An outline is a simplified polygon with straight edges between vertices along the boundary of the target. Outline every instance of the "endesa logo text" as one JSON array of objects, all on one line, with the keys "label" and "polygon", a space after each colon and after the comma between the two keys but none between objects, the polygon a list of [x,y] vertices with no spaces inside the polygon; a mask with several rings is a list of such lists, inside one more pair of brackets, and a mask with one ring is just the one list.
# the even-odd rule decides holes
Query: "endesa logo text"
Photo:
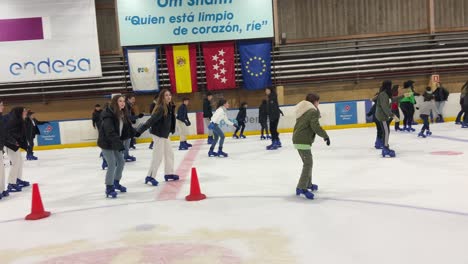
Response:
[{"label": "endesa logo text", "polygon": [[77,71],[86,72],[91,71],[91,60],[87,58],[73,59],[66,59],[66,60],[46,58],[46,59],[39,61],[33,62],[35,61],[22,62],[24,63],[16,62],[12,63],[9,68],[11,74],[17,76],[25,74],[31,74],[36,75],[45,74],[43,75],[51,74],[72,73]]}]

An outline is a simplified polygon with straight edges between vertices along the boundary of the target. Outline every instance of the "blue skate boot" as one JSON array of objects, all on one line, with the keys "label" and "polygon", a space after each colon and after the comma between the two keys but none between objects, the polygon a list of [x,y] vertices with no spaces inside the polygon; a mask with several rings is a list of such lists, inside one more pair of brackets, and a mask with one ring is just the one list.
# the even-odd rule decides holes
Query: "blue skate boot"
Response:
[{"label": "blue skate boot", "polygon": [[109,195],[111,198],[115,198],[117,197],[117,193],[115,192],[114,185],[106,185],[106,190],[105,195],[106,193],[106,198],[109,198]]},{"label": "blue skate boot", "polygon": [[388,156],[394,158],[392,157],[396,157],[395,151],[390,149],[389,148],[384,146],[382,150],[382,157],[384,157]]},{"label": "blue skate boot", "polygon": [[381,139],[377,138],[376,139],[374,146],[376,149],[382,149],[383,147],[383,143]]},{"label": "blue skate boot", "polygon": [[171,174],[166,175],[164,177],[166,182],[170,180],[174,181],[178,181],[179,180],[179,176],[177,175]]},{"label": "blue skate boot", "polygon": [[148,184],[148,182],[153,186],[158,186],[159,182],[157,180],[150,176],[147,176],[145,179],[145,184]]},{"label": "blue skate boot", "polygon": [[221,147],[219,147],[217,155],[219,156],[217,157],[228,157],[228,154],[222,151],[223,148]]},{"label": "blue skate boot", "polygon": [[208,156],[211,157],[217,157],[218,155],[218,153],[214,152],[214,148],[212,147],[210,147],[210,149],[208,153]]},{"label": "blue skate boot", "polygon": [[302,189],[296,188],[296,195],[299,196],[302,194],[308,199],[309,199],[313,200],[314,198],[314,194],[306,189]]},{"label": "blue skate boot", "polygon": [[114,187],[117,191],[118,190],[123,193],[126,192],[127,192],[127,188],[121,185],[119,181],[115,180],[114,183]]},{"label": "blue skate boot", "polygon": [[30,186],[30,183],[28,181],[24,181],[20,179],[17,179],[16,184],[22,188]]}]

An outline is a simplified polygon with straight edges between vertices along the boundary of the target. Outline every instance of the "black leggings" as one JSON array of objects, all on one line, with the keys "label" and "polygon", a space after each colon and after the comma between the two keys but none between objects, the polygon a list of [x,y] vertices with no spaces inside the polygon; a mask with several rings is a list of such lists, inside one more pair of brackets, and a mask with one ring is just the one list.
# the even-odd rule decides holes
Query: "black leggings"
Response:
[{"label": "black leggings", "polygon": [[238,126],[235,131],[234,135],[236,135],[239,130],[241,130],[240,135],[243,135],[244,130],[246,126],[245,123],[246,122],[239,121],[238,124]]},{"label": "black leggings", "polygon": [[423,126],[421,132],[424,132],[425,130],[429,131],[430,130],[429,125],[429,115],[425,115],[421,114],[420,117],[423,121]]},{"label": "black leggings", "polygon": [[404,118],[403,123],[404,127],[410,127],[412,126],[415,110],[414,105],[410,102],[403,102],[399,104],[403,112]]},{"label": "black leggings", "polygon": [[390,128],[391,119],[390,121],[386,121],[380,122],[380,125],[382,129],[382,140],[385,147],[388,148],[389,146],[389,140]]},{"label": "black leggings", "polygon": [[377,139],[383,140],[383,135],[384,137],[383,132],[384,134],[382,124],[380,121],[376,120],[373,122],[376,124],[377,132]]},{"label": "black leggings", "polygon": [[264,135],[264,131],[266,135],[269,135],[268,125],[266,121],[262,121],[261,123],[260,121],[261,129],[261,135]]},{"label": "black leggings", "polygon": [[275,120],[270,120],[270,129],[272,140],[279,140],[279,134],[277,128],[278,128],[279,120],[279,119]]},{"label": "black leggings", "polygon": [[[397,110],[392,110],[392,113],[399,118],[400,118],[400,113],[399,109],[395,109]],[[395,129],[399,129],[400,128],[399,124],[400,126],[400,122],[395,122]]]}]

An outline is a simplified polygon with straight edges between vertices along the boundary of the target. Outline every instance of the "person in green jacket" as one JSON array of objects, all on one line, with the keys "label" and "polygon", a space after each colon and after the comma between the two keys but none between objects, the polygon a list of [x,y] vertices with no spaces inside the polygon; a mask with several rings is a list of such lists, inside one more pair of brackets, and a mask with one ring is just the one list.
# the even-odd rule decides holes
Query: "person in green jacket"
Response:
[{"label": "person in green jacket", "polygon": [[402,131],[414,132],[416,130],[412,127],[414,119],[415,107],[416,102],[415,97],[421,95],[414,91],[414,85],[415,81],[409,80],[404,83],[404,89],[410,89],[408,90],[410,91],[406,92],[409,96],[403,98],[400,102],[400,108],[402,109],[404,116],[403,124],[403,128]]},{"label": "person in green jacket", "polygon": [[299,154],[303,162],[302,172],[296,190],[296,195],[304,194],[307,199],[314,199],[314,194],[308,190],[314,191],[318,190],[318,186],[312,183],[312,171],[313,163],[311,150],[311,146],[315,139],[316,135],[321,136],[329,147],[330,143],[330,139],[325,130],[323,130],[319,123],[320,113],[318,108],[320,97],[316,93],[311,93],[307,95],[305,100],[296,105],[296,122],[293,134],[293,143]]},{"label": "person in green jacket", "polygon": [[[386,79],[382,84],[379,94],[376,101],[376,110],[375,117],[380,123],[383,130],[383,143],[382,156],[384,157],[386,156],[395,157],[395,151],[390,149],[389,148],[389,139],[390,129],[389,127],[392,120],[399,121],[399,118],[392,112],[390,103],[391,99],[394,101],[400,100],[404,96],[397,96],[392,98],[392,82]],[[409,92],[407,96],[411,96]]]}]

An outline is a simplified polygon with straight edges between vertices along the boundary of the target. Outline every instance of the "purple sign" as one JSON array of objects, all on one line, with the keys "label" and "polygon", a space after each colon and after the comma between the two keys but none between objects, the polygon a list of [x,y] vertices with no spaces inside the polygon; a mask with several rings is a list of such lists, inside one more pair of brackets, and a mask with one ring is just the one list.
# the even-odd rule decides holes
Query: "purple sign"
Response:
[{"label": "purple sign", "polygon": [[15,41],[38,40],[44,39],[44,35],[42,19],[41,17],[35,17],[33,18],[28,18],[6,19],[0,19],[0,42]]}]

